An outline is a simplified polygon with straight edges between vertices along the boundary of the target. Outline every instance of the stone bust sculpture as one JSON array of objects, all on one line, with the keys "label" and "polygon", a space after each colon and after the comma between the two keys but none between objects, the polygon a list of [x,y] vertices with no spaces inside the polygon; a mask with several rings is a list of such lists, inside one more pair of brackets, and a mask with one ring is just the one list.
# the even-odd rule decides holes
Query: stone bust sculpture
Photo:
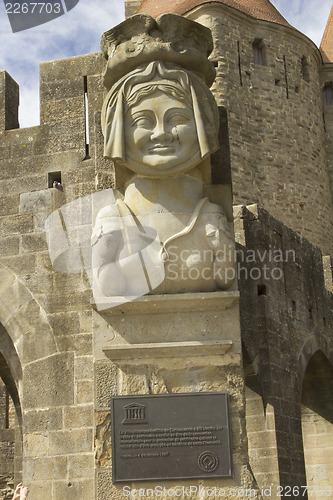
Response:
[{"label": "stone bust sculpture", "polygon": [[[204,195],[204,183],[209,165],[209,156],[217,149],[218,113],[216,103],[202,76],[174,63],[174,50],[169,47],[161,61],[161,50],[157,50],[155,45],[148,47],[152,42],[148,40],[143,45],[152,60],[142,62],[142,48],[138,56],[138,66],[121,76],[112,86],[105,100],[102,112],[102,125],[105,141],[104,154],[121,167],[129,169],[133,174],[125,186],[124,196],[115,203],[105,206],[97,215],[93,235],[93,262],[95,294],[106,297],[117,296],[137,296],[147,292],[157,293],[205,292],[228,288],[234,279],[234,273],[227,272],[233,267],[233,242],[230,225],[221,206],[211,202]],[[195,30],[207,29],[189,21],[178,16],[166,15],[169,24],[175,18],[186,33],[187,23],[195,24]],[[155,60],[153,56],[156,49],[160,58]],[[204,31],[206,41],[208,32]]]}]

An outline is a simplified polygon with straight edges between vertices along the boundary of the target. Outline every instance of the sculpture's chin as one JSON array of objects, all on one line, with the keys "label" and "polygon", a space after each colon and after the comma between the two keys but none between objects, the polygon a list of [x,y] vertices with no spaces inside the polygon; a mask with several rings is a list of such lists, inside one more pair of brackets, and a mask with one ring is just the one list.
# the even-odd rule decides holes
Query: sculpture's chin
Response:
[{"label": "sculpture's chin", "polygon": [[127,158],[122,164],[137,174],[145,177],[154,178],[165,178],[173,176],[177,176],[186,173],[196,167],[202,160],[200,153],[196,153],[195,155],[186,161],[181,163],[165,162],[165,158],[161,158],[161,162],[153,161],[154,164],[148,163],[143,163],[139,162],[132,158]]}]

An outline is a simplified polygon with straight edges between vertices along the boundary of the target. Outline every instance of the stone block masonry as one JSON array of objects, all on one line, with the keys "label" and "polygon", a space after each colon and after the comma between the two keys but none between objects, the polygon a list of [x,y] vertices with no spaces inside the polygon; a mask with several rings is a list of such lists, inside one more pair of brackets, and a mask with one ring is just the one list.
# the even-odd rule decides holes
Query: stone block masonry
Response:
[{"label": "stone block masonry", "polygon": [[[224,106],[228,113],[229,135],[234,204],[259,204],[284,223],[322,249],[324,254],[332,253],[333,239],[333,220],[332,193],[330,188],[328,162],[325,144],[329,155],[331,150],[330,131],[328,119],[330,109],[325,108],[327,142],[325,136],[323,116],[322,87],[319,76],[324,69],[318,49],[310,40],[295,29],[253,19],[222,4],[204,4],[187,13],[187,17],[203,24],[211,29],[214,37],[214,51],[210,58],[216,63],[217,76],[212,89],[218,104]],[[254,62],[253,44],[256,40],[259,44],[262,55],[261,65]]]},{"label": "stone block masonry", "polygon": [[[175,358],[154,370],[135,366],[135,359],[118,367],[106,357],[97,360],[93,344],[102,328],[91,305],[92,293],[86,275],[57,273],[52,267],[46,245],[45,220],[55,209],[80,197],[115,185],[113,163],[104,158],[100,116],[105,93],[101,80],[105,62],[100,53],[41,64],[41,125],[20,130],[17,117],[18,86],[5,71],[0,72],[0,377],[11,395],[11,416],[15,407],[18,423],[0,431],[0,465],[4,456],[7,464],[0,467],[7,485],[22,478],[29,483],[32,499],[64,500],[79,497],[85,500],[119,498],[119,490],[113,489],[111,496],[110,395],[132,392],[204,390],[230,388],[235,426],[233,430],[238,477],[252,488],[252,479],[242,467],[248,437],[251,464],[258,486],[274,485],[332,484],[332,465],[323,449],[331,428],[325,411],[331,403],[329,385],[332,356],[332,258],[332,187],[331,109],[323,108],[321,98],[322,85],[333,80],[331,65],[323,67],[314,44],[296,30],[252,19],[224,5],[205,4],[187,15],[212,28],[215,42],[214,59],[218,76],[213,88],[218,105],[224,106],[224,136],[228,134],[234,203],[248,206],[235,211],[236,239],[245,256],[253,250],[257,262],[243,262],[239,282],[241,331],[245,376],[241,368],[241,344],[223,358],[229,360],[229,366],[184,369],[184,358],[178,359],[179,374],[167,373]],[[252,42],[262,43],[264,64],[254,64]],[[235,317],[229,324],[215,318],[212,322],[216,331],[237,326]],[[270,250],[279,250],[288,258],[278,262],[268,261]],[[124,324],[136,331],[138,323],[127,315]],[[208,372],[216,375],[211,385],[201,382]],[[246,406],[241,395],[245,382],[247,389]],[[7,423],[0,403],[0,421]],[[61,182],[61,189],[53,188],[53,180]],[[263,267],[266,263],[270,272],[265,278]],[[253,274],[253,268],[258,266],[260,274]],[[217,170],[218,183],[224,183]],[[320,455],[328,459],[322,464]]]}]

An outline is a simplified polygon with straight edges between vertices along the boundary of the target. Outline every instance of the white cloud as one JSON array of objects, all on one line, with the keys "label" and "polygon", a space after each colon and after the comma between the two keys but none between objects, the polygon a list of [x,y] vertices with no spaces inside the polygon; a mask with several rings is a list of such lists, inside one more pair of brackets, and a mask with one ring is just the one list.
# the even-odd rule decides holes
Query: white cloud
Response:
[{"label": "white cloud", "polygon": [[46,24],[20,32],[12,33],[3,2],[0,2],[0,69],[6,69],[20,86],[20,121],[21,127],[31,126],[39,124],[39,63],[44,61],[53,60],[100,51],[100,40],[102,33],[124,20],[124,0],[116,0],[107,4],[102,0],[80,0],[79,4],[68,13]]},{"label": "white cloud", "polygon": [[[13,34],[6,14],[4,4],[0,1],[0,69],[6,69],[20,85],[20,121],[22,127],[35,125],[39,124],[39,62],[53,60],[99,51],[100,40],[102,33],[124,20],[124,0],[114,0],[110,1],[100,0],[81,0],[76,7],[66,14],[44,25],[21,32]],[[332,0],[271,0],[275,6],[288,21],[288,22],[311,38],[319,46],[332,4]]]},{"label": "white cloud", "polygon": [[290,24],[313,40],[318,47],[319,47],[332,6],[332,0],[321,0],[319,3],[318,0],[271,0],[274,5]]}]

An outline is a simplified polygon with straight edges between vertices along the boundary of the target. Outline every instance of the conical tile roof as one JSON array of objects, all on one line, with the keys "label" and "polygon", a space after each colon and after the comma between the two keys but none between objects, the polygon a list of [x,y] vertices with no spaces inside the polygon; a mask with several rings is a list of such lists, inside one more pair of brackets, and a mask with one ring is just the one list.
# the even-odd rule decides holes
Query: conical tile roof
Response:
[{"label": "conical tile roof", "polygon": [[320,51],[321,51],[324,63],[328,63],[333,62],[333,5],[332,7],[328,21],[326,27],[321,43],[320,47]]},{"label": "conical tile roof", "polygon": [[194,8],[206,3],[222,3],[246,14],[256,19],[268,21],[290,27],[290,25],[285,19],[271,3],[269,0],[212,0],[186,0],[143,0],[136,13],[142,13],[150,15],[155,18],[160,15],[168,12],[183,15]]}]

